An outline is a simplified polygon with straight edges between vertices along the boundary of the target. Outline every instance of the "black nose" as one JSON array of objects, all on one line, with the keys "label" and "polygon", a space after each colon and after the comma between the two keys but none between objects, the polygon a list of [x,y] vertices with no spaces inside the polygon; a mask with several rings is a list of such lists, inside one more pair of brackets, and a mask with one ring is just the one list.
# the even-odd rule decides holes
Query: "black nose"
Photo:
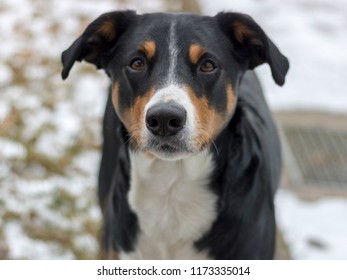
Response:
[{"label": "black nose", "polygon": [[187,113],[183,106],[176,103],[169,102],[167,103],[161,103],[154,105],[148,109],[146,116],[146,125],[149,130],[155,135],[164,136],[170,136],[174,135],[180,131],[184,126],[186,122],[186,117]]}]

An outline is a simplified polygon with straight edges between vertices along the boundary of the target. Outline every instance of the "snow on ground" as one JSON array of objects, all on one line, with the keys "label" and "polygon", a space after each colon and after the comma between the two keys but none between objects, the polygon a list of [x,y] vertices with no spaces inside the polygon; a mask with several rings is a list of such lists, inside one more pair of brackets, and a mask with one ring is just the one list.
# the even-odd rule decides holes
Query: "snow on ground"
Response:
[{"label": "snow on ground", "polygon": [[[143,1],[87,0],[81,1],[59,0],[1,0],[0,5],[0,215],[0,258],[28,259],[93,258],[97,257],[100,214],[97,204],[96,191],[97,168],[100,158],[100,127],[108,83],[103,74],[84,64],[79,64],[74,68],[68,81],[61,81],[60,53],[78,36],[88,22],[104,12],[116,9],[136,9],[140,12],[163,11],[166,5],[161,0]],[[291,68],[284,88],[277,87],[272,80],[267,66],[261,66],[258,72],[261,77],[270,104],[274,110],[303,108],[347,113],[347,97],[344,82],[347,65],[347,4],[345,0],[263,0],[213,1],[201,0],[202,11],[206,14],[214,14],[222,10],[240,11],[252,15],[290,59]],[[347,201],[342,199],[327,199],[309,203],[300,200],[288,191],[280,191],[276,199],[278,223],[290,248],[291,255],[297,259],[347,259]]]},{"label": "snow on ground", "polygon": [[277,210],[277,218],[279,226],[284,234],[284,238],[288,243],[293,259],[347,259],[347,224],[346,220],[347,214],[347,200],[339,198],[328,198],[313,202],[306,202],[302,201],[288,191],[281,191],[277,196],[276,200]]}]

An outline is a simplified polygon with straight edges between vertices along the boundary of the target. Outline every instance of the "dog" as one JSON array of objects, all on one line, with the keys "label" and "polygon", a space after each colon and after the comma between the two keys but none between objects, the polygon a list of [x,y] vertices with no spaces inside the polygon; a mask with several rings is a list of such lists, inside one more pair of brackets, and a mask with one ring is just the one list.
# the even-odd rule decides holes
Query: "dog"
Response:
[{"label": "dog", "polygon": [[104,220],[102,246],[106,257],[124,259],[272,259],[274,255],[275,239],[274,195],[279,183],[281,168],[281,152],[278,134],[253,68],[265,62],[269,65],[274,81],[282,87],[289,67],[288,59],[284,56],[256,22],[248,15],[231,12],[222,12],[212,17],[192,14],[170,14],[160,13],[138,14],[130,10],[110,12],[102,15],[88,25],[84,32],[62,54],[62,78],[66,79],[75,62],[84,60],[105,71],[111,83],[103,124],[103,145],[99,181],[98,196]]}]

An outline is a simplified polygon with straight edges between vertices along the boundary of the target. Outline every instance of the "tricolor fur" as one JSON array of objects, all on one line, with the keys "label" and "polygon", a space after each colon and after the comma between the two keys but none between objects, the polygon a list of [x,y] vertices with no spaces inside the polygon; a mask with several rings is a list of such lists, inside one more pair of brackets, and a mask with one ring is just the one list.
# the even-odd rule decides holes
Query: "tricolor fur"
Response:
[{"label": "tricolor fur", "polygon": [[111,88],[105,114],[103,155],[99,179],[99,199],[104,218],[103,249],[108,256],[116,256],[126,259],[271,259],[274,252],[275,229],[273,197],[278,184],[281,166],[279,141],[275,127],[264,99],[257,79],[251,70],[260,64],[268,63],[276,83],[282,86],[289,66],[288,61],[258,25],[248,16],[236,13],[220,13],[213,17],[184,14],[148,14],[138,15],[131,11],[118,11],[102,15],[88,26],[84,32],[62,55],[63,67],[62,77],[66,79],[75,61],[85,60],[105,70],[111,81]]}]

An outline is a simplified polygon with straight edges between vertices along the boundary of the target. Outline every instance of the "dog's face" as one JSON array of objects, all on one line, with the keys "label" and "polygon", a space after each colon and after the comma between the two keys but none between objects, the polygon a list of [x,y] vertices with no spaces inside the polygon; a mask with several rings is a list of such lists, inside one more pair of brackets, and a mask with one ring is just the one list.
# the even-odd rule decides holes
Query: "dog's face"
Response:
[{"label": "dog's face", "polygon": [[125,126],[136,149],[149,152],[160,158],[169,159],[181,158],[200,151],[208,146],[230,119],[236,104],[236,95],[233,89],[241,73],[239,65],[228,50],[227,42],[219,28],[213,25],[213,19],[189,15],[182,15],[178,16],[158,14],[149,14],[142,17],[119,40],[110,62],[106,69],[111,77],[113,85],[113,103],[117,114]]},{"label": "dog's face", "polygon": [[251,18],[240,14],[222,13],[214,17],[205,17],[194,15],[151,14],[139,15],[128,11],[104,14],[89,25],[85,31],[63,55],[63,78],[66,78],[74,62],[83,59],[106,71],[112,82],[112,97],[115,110],[129,135],[132,148],[146,152],[163,159],[171,160],[180,159],[199,152],[208,147],[230,120],[236,106],[239,81],[245,71],[265,62],[269,63],[275,81],[279,84],[283,84],[285,75],[288,69],[288,62],[260,28]]}]

